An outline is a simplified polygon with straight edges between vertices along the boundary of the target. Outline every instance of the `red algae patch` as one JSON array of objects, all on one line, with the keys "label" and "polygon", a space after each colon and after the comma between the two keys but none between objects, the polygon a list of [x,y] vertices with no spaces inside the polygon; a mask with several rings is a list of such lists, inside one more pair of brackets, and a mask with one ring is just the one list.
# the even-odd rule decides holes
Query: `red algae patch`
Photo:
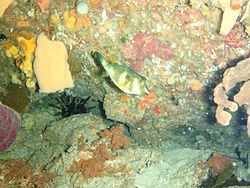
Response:
[{"label": "red algae patch", "polygon": [[52,179],[56,177],[56,174],[48,173],[43,173],[40,171],[38,171],[34,173],[31,168],[24,159],[21,159],[17,160],[12,160],[0,163],[1,169],[0,174],[1,180],[0,178],[0,183],[2,183],[7,186],[8,185],[9,185],[17,187],[25,187],[29,188],[34,187],[45,188],[46,186]]},{"label": "red algae patch", "polygon": [[124,126],[122,125],[118,125],[120,126],[116,126],[112,127],[109,131],[108,129],[100,133],[100,139],[96,140],[91,146],[87,148],[83,148],[83,153],[85,153],[82,158],[72,164],[68,171],[70,173],[74,173],[81,172],[83,173],[83,177],[87,179],[95,177],[99,177],[107,175],[109,173],[115,173],[123,170],[118,167],[111,167],[107,165],[106,164],[107,161],[111,161],[116,159],[118,157],[116,153],[116,150],[123,148],[127,149],[130,145],[130,141],[129,140],[126,136],[122,135],[123,130],[124,132]]}]

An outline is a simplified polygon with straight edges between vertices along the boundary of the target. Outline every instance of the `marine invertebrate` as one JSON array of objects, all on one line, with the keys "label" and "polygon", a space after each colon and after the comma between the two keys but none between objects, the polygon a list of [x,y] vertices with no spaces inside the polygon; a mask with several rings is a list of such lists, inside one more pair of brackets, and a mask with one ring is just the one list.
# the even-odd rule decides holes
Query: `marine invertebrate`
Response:
[{"label": "marine invertebrate", "polygon": [[44,12],[49,8],[50,0],[38,0],[37,2],[37,6],[40,8],[41,12]]},{"label": "marine invertebrate", "polygon": [[[235,67],[228,68],[224,73],[222,82],[217,85],[214,90],[214,100],[217,105],[218,103],[218,106],[216,110],[216,118],[219,123],[225,126],[229,125],[232,115],[225,109],[228,109],[233,112],[237,111],[239,106],[247,105],[246,106],[248,116],[247,127],[247,132],[250,137],[250,99],[249,95],[250,91],[250,58],[244,60],[239,62]],[[229,100],[228,97],[228,92],[235,87],[237,83],[241,83],[239,82],[244,82],[240,89],[240,91],[235,95],[234,96],[233,101]]]},{"label": "marine invertebrate", "polygon": [[27,162],[25,159],[18,159],[16,160],[9,160],[1,163],[1,169],[0,173],[1,179],[1,186],[5,187],[6,186],[12,185],[16,187],[46,187],[46,185],[48,185],[51,180],[57,176],[57,174],[53,173],[44,173],[40,171],[36,170],[34,173],[31,167]]},{"label": "marine invertebrate", "polygon": [[18,49],[15,45],[11,43],[7,43],[5,53],[7,57],[11,57],[15,59],[16,59],[16,64],[19,69],[25,74],[26,78],[26,86],[29,88],[33,88],[35,87],[35,83],[33,75],[33,66],[32,62],[33,60],[33,56],[36,46],[36,38],[29,33],[23,32],[19,32],[21,33],[16,33],[17,37],[16,39],[17,41],[18,46],[20,46],[21,50],[18,50]]},{"label": "marine invertebrate", "polygon": [[56,107],[58,111],[57,114],[58,115],[62,116],[63,118],[68,117],[75,114],[87,113],[90,112],[91,109],[95,107],[88,107],[87,104],[88,100],[89,102],[90,96],[86,98],[74,97],[75,96],[66,95],[65,93],[58,98],[57,99],[57,104],[52,106]]},{"label": "marine invertebrate", "polygon": [[244,36],[246,36],[246,33],[245,33],[243,25],[241,23],[237,22],[227,35],[224,38],[224,43],[229,46],[235,48],[240,48],[245,46],[249,43]]},{"label": "marine invertebrate", "polygon": [[123,171],[123,167],[117,167],[111,166],[105,162],[112,160],[114,160],[120,156],[115,152],[118,150],[123,148],[126,149],[130,146],[130,142],[127,136],[123,135],[124,128],[123,124],[118,126],[114,126],[110,129],[107,129],[100,133],[100,138],[94,141],[90,146],[86,146],[82,151],[83,155],[79,160],[75,161],[69,169],[69,171],[74,173],[78,172],[82,172],[84,178],[88,178],[99,177],[104,176],[109,174],[107,173],[115,173]]},{"label": "marine invertebrate", "polygon": [[147,33],[143,32],[140,32],[136,33],[132,41],[125,43],[123,50],[124,57],[127,59],[132,60],[133,68],[136,71],[141,71],[143,67],[143,60],[153,54],[163,59],[171,59],[174,55],[173,51],[170,47],[170,46],[155,38],[151,35]]},{"label": "marine invertebrate", "polygon": [[7,57],[17,59],[17,60],[20,59],[20,56],[18,48],[11,43],[7,43],[5,51],[5,54]]},{"label": "marine invertebrate", "polygon": [[74,31],[75,30],[75,26],[77,19],[75,16],[70,15],[70,12],[69,11],[65,11],[63,14],[63,24],[66,30],[70,31]]},{"label": "marine invertebrate", "polygon": [[68,63],[67,64],[68,55],[67,50],[65,46],[62,42],[58,41],[52,41],[47,38],[42,32],[37,39],[37,47],[35,51],[34,72],[38,82],[40,88],[40,92],[51,93],[49,92],[61,91],[66,88],[70,88],[74,86],[74,85]]},{"label": "marine invertebrate", "polygon": [[77,13],[81,15],[87,14],[88,12],[88,10],[89,8],[86,0],[80,0],[77,2],[76,9]]},{"label": "marine invertebrate", "polygon": [[20,128],[20,118],[18,114],[12,109],[5,105],[1,104],[0,105],[0,152],[4,151],[9,148],[15,139],[18,131]]},{"label": "marine invertebrate", "polygon": [[66,30],[72,32],[79,31],[79,30],[82,26],[87,27],[89,27],[91,25],[91,21],[89,17],[85,14],[81,15],[83,16],[78,16],[75,10],[73,9],[74,10],[66,11],[63,14],[63,24]]},{"label": "marine invertebrate", "polygon": [[25,55],[25,57],[21,64],[19,66],[20,70],[21,68],[22,72],[24,72],[26,76],[30,78],[31,77],[33,73],[32,66],[32,56],[35,50],[36,46],[36,38],[31,36],[28,37],[20,36],[18,38],[17,36],[17,41],[20,46],[22,50]]},{"label": "marine invertebrate", "polygon": [[153,89],[152,91],[150,91],[149,95],[143,96],[142,100],[139,102],[138,107],[140,110],[144,110],[146,106],[152,104],[153,102],[153,100],[155,96]]},{"label": "marine invertebrate", "polygon": [[117,150],[121,148],[123,148],[128,149],[131,144],[128,138],[129,137],[124,136],[123,133],[125,129],[125,128],[122,124],[118,126],[114,126],[109,130],[105,130],[100,134],[103,138],[110,139],[111,149],[113,151]]}]

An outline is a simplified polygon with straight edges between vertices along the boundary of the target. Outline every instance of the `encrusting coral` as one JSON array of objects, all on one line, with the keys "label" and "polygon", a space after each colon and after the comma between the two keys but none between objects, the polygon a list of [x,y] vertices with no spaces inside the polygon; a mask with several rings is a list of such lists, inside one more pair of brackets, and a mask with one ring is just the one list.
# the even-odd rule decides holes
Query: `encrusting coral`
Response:
[{"label": "encrusting coral", "polygon": [[[247,126],[247,132],[250,138],[250,94],[249,96],[250,90],[250,80],[249,82],[250,76],[250,58],[248,58],[244,60],[239,62],[235,67],[228,68],[224,73],[222,82],[217,85],[214,90],[214,100],[215,102],[218,106],[216,110],[216,118],[219,123],[225,126],[229,125],[232,115],[224,109],[228,109],[233,112],[238,110],[238,106],[246,105],[248,117]],[[237,83],[241,83],[239,82],[244,82],[244,83],[241,87],[239,92],[234,96],[233,101],[228,100],[228,92],[235,87]]]},{"label": "encrusting coral", "polygon": [[6,48],[5,53],[7,57],[11,57],[15,59],[16,59],[16,64],[25,75],[26,77],[26,86],[29,88],[35,88],[35,80],[33,74],[33,66],[32,62],[33,60],[33,56],[36,46],[36,39],[32,34],[24,32],[19,32],[21,33],[16,33],[17,37],[16,38],[18,46],[20,46],[21,50],[19,51],[17,47],[12,43],[8,43],[6,46]]},{"label": "encrusting coral", "polygon": [[129,138],[122,134],[125,129],[123,125],[118,125],[120,126],[115,126],[108,130],[107,129],[100,133],[101,137],[97,140],[89,147],[84,147],[82,156],[79,160],[75,161],[71,167],[69,168],[68,172],[72,173],[83,172],[83,177],[87,179],[95,177],[100,177],[106,175],[110,173],[115,173],[123,170],[123,167],[112,167],[106,164],[107,161],[115,160],[118,157],[116,151],[122,148],[126,149],[130,147],[130,143]]},{"label": "encrusting coral", "polygon": [[0,163],[1,167],[0,176],[1,176],[0,185],[4,187],[25,187],[29,188],[30,187],[39,187],[43,188],[46,187],[53,178],[56,177],[56,174],[48,173],[42,173],[38,166],[34,173],[31,168],[28,164],[26,160],[22,159],[17,159],[19,160],[13,160],[5,161]]}]

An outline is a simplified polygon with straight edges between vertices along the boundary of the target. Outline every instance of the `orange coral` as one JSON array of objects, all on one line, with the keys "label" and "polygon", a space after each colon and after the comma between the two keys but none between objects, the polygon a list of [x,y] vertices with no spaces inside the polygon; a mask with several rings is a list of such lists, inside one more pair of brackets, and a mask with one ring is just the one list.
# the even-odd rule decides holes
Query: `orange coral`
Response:
[{"label": "orange coral", "polygon": [[155,114],[160,114],[161,113],[160,109],[158,105],[155,105],[154,108],[155,109],[153,109]]},{"label": "orange coral", "polygon": [[118,110],[122,113],[128,115],[128,111],[129,112],[127,108],[122,107]]},{"label": "orange coral", "polygon": [[103,131],[100,135],[105,138],[110,138],[111,140],[111,147],[112,151],[114,151],[122,147],[127,149],[130,145],[130,141],[129,140],[126,136],[122,135],[122,133],[124,130],[124,126],[122,125],[118,126],[115,126],[108,130]]},{"label": "orange coral", "polygon": [[194,80],[190,81],[188,85],[189,87],[190,88],[195,91],[200,90],[203,88],[203,84],[198,80]]},{"label": "orange coral", "polygon": [[106,167],[105,166],[102,162],[95,158],[93,158],[86,160],[82,159],[74,164],[69,170],[69,171],[74,173],[79,171],[83,172],[85,178],[90,178],[103,176],[104,175],[106,171]]},{"label": "orange coral", "polygon": [[91,25],[91,21],[89,17],[86,15],[80,17],[78,16],[77,15],[74,9],[73,9],[69,12],[69,16],[72,16],[76,18],[76,20],[75,27],[78,28],[82,26],[87,27],[89,27]]},{"label": "orange coral", "polygon": [[98,6],[101,2],[101,0],[90,0],[90,3],[95,6]]},{"label": "orange coral", "polygon": [[139,103],[138,107],[140,110],[144,110],[146,106],[146,105],[151,104],[153,103],[154,95],[154,91],[152,90],[149,95],[143,96],[143,98]]},{"label": "orange coral", "polygon": [[26,27],[30,26],[29,22],[26,20],[21,20],[17,22],[17,26],[20,27]]},{"label": "orange coral", "polygon": [[122,170],[122,168],[118,168],[110,167],[105,164],[105,161],[112,160],[116,158],[112,151],[114,151],[122,147],[127,149],[130,145],[130,141],[127,137],[122,135],[123,130],[124,132],[124,127],[125,126],[122,125],[113,127],[109,130],[107,129],[100,133],[101,138],[97,140],[88,148],[83,148],[84,152],[86,153],[90,153],[91,158],[82,157],[79,161],[75,161],[73,165],[69,168],[69,172],[73,172],[74,173],[78,172],[82,172],[84,178],[90,178],[103,176],[108,173],[114,173],[118,172]]},{"label": "orange coral", "polygon": [[37,2],[37,6],[40,8],[41,12],[44,12],[49,8],[50,0],[38,0]]},{"label": "orange coral", "polygon": [[93,157],[94,158],[98,159],[98,160],[103,162],[107,160],[112,160],[115,158],[112,155],[112,153],[108,151],[106,145],[104,144],[100,144],[94,149],[96,150],[92,150],[94,154]]},{"label": "orange coral", "polygon": [[129,96],[126,94],[122,94],[118,95],[119,100],[122,102],[129,102],[130,100]]},{"label": "orange coral", "polygon": [[239,10],[241,8],[240,1],[238,0],[231,0],[231,5],[230,6],[232,10]]}]

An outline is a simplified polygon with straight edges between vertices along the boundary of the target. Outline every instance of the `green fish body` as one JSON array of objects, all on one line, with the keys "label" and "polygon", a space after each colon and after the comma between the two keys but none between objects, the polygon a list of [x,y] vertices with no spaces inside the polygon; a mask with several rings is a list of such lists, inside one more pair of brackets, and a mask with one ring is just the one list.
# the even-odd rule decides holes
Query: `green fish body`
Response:
[{"label": "green fish body", "polygon": [[111,79],[118,88],[124,92],[128,94],[141,95],[145,95],[149,94],[149,90],[146,85],[145,80],[146,82],[146,78],[140,75],[131,69],[127,67],[117,64],[111,64],[106,61],[102,55],[98,52],[93,52],[92,55],[97,62],[101,64]]}]

